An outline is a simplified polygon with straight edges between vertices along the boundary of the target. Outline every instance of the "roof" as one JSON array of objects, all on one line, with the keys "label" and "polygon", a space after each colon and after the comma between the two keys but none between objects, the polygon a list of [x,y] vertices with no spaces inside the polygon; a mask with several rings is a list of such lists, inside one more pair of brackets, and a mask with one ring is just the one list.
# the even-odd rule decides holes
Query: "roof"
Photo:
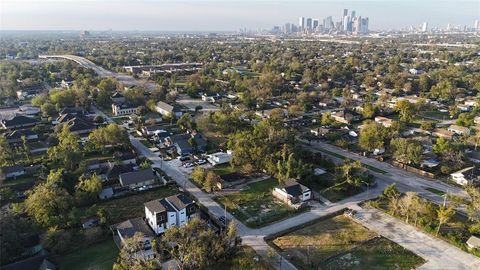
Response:
[{"label": "roof", "polygon": [[480,238],[477,237],[472,235],[467,241],[467,245],[474,247],[480,247]]},{"label": "roof", "polygon": [[7,265],[1,267],[2,270],[54,270],[57,268],[48,260],[48,256],[46,253],[42,252],[41,253],[35,256],[28,258],[24,260],[20,261]]},{"label": "roof", "polygon": [[160,213],[166,211],[167,211],[167,207],[158,199],[154,200],[147,202],[144,204],[145,206],[150,212],[155,213]]},{"label": "roof", "polygon": [[15,172],[24,171],[25,169],[24,165],[13,165],[15,166],[11,166],[3,167],[1,168],[2,172],[6,174]]},{"label": "roof", "polygon": [[194,203],[193,200],[192,200],[184,194],[182,193],[178,193],[180,194],[173,195],[166,198],[176,209],[180,210],[185,208],[190,205]]},{"label": "roof", "polygon": [[113,166],[109,168],[106,174],[107,181],[108,180],[116,179],[118,178],[120,174],[131,172],[133,171],[133,167],[135,167],[131,164],[114,164]]},{"label": "roof", "polygon": [[296,182],[291,182],[291,183],[284,186],[283,188],[286,192],[288,194],[294,197],[296,197],[302,195],[304,191],[309,191],[310,189],[303,185]]},{"label": "roof", "polygon": [[134,234],[138,232],[143,234],[146,237],[153,237],[153,233],[147,225],[143,220],[142,218],[137,218],[133,219],[130,219],[116,225],[115,226],[123,238],[128,238],[134,236]]},{"label": "roof", "polygon": [[122,184],[123,185],[127,185],[148,181],[154,179],[155,177],[152,170],[150,169],[145,169],[143,170],[125,173],[120,174],[119,177]]},{"label": "roof", "polygon": [[14,127],[20,125],[33,125],[39,122],[36,119],[22,115],[17,115],[12,118],[13,119],[7,120],[3,120],[2,122],[7,128],[12,127]]},{"label": "roof", "polygon": [[34,135],[36,135],[36,133],[28,129],[25,129],[21,130],[16,130],[6,135],[6,137],[8,140],[12,140],[21,139],[22,136],[26,136],[26,137]]},{"label": "roof", "polygon": [[156,105],[157,107],[168,112],[180,112],[181,110],[178,106],[174,105],[171,105],[162,101],[158,101]]},{"label": "roof", "polygon": [[471,166],[473,167],[468,167],[460,170],[451,174],[451,175],[455,175],[459,174],[463,175],[464,178],[468,180],[475,180],[480,174],[480,169],[479,167]]},{"label": "roof", "polygon": [[88,120],[82,117],[77,116],[67,121],[67,125],[69,126],[71,132],[89,130],[91,130],[95,128],[95,125]]},{"label": "roof", "polygon": [[122,98],[125,96],[120,93],[121,92],[116,91],[115,93],[111,95],[111,98]]}]

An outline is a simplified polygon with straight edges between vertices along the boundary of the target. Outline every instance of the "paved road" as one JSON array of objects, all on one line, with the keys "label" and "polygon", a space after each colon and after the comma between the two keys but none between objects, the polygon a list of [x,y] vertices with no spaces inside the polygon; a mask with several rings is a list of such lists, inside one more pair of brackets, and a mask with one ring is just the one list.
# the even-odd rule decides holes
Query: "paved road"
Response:
[{"label": "paved road", "polygon": [[128,75],[122,74],[107,70],[102,67],[83,57],[78,56],[74,55],[39,55],[39,58],[45,59],[52,58],[58,58],[65,59],[73,61],[86,68],[94,70],[99,76],[104,77],[113,77],[117,78],[121,82],[122,82],[127,86],[138,86],[143,87],[149,90],[154,90],[158,86],[154,83],[135,79],[134,77]]},{"label": "paved road", "polygon": [[363,163],[387,172],[387,174],[383,174],[371,171],[377,177],[387,182],[393,182],[397,184],[408,188],[412,191],[417,192],[422,195],[433,201],[443,200],[443,198],[424,189],[427,188],[433,188],[442,191],[446,193],[450,193],[466,197],[467,195],[465,191],[460,188],[450,185],[438,180],[432,179],[428,179],[421,177],[416,174],[405,171],[385,162],[383,162],[356,154],[326,143],[311,141],[309,147],[320,151],[325,150],[336,153],[354,160],[359,160]]},{"label": "paved road", "polygon": [[424,270],[467,270],[480,269],[480,259],[473,255],[467,253],[451,245],[444,241],[419,231],[414,227],[384,213],[375,209],[364,209],[357,206],[352,208],[358,211],[355,215],[355,219],[370,230],[374,231],[420,256],[428,262],[418,268]]}]

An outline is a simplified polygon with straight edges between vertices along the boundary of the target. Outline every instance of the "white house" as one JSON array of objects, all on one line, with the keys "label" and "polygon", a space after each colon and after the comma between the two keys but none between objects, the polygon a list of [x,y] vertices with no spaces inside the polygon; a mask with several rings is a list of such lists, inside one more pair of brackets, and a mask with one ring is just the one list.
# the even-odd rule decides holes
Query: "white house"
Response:
[{"label": "white house", "polygon": [[471,183],[476,182],[480,180],[479,175],[480,170],[476,167],[472,166],[473,167],[468,167],[453,173],[451,175],[452,180],[458,184],[464,186]]},{"label": "white house", "polygon": [[137,107],[133,107],[128,105],[124,103],[123,104],[119,104],[113,103],[112,106],[112,112],[114,116],[130,115],[133,114],[137,113],[138,109]]},{"label": "white house", "polygon": [[291,206],[298,205],[311,199],[311,194],[312,196],[311,190],[307,187],[294,181],[293,181],[283,186],[274,188],[272,192],[273,196],[287,204]]},{"label": "white house", "polygon": [[196,208],[195,203],[190,198],[183,194],[176,194],[166,198],[150,201],[145,204],[145,211],[146,221],[152,230],[158,235],[164,233],[168,229],[175,226],[182,226],[195,217]]},{"label": "white house", "polygon": [[209,162],[214,166],[222,164],[229,163],[230,162],[232,157],[232,152],[230,151],[225,152],[219,152],[211,154],[207,156],[207,161]]},{"label": "white house", "polygon": [[173,106],[167,103],[160,101],[156,104],[155,108],[157,112],[164,116],[173,116],[177,118],[181,117],[183,113],[182,112],[177,106]]}]

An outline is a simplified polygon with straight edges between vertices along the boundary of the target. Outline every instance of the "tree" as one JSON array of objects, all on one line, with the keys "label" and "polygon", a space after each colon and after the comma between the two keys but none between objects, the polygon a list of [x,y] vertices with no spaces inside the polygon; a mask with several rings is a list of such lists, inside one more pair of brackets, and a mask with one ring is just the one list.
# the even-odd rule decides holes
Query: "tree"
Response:
[{"label": "tree", "polygon": [[107,147],[129,147],[130,143],[127,131],[116,124],[112,123],[104,127],[98,128],[93,131],[89,134],[89,139],[87,143],[87,149],[92,149],[106,151]]},{"label": "tree", "polygon": [[326,112],[328,113],[323,113],[321,116],[321,124],[327,126],[328,126],[334,123],[334,119],[331,117],[331,113]]},{"label": "tree", "polygon": [[216,188],[217,182],[218,184],[221,180],[220,178],[214,171],[210,170],[206,173],[206,175],[203,184],[204,189],[208,192],[211,192],[215,190]]},{"label": "tree", "polygon": [[181,127],[182,129],[187,130],[194,130],[196,129],[196,125],[194,121],[192,121],[192,118],[190,114],[188,113],[184,114],[177,120],[177,125]]},{"label": "tree", "polygon": [[458,115],[458,119],[456,120],[456,124],[460,126],[467,127],[474,125],[474,123],[475,113],[461,113]]},{"label": "tree", "polygon": [[194,181],[199,184],[203,185],[203,183],[205,179],[206,174],[206,170],[202,167],[200,166],[196,166],[193,170],[191,176],[193,181]]},{"label": "tree", "polygon": [[[10,263],[28,251],[30,247],[24,246],[24,243],[29,243],[29,238],[39,232],[38,226],[32,220],[21,215],[17,214],[12,211],[0,211],[0,229],[1,233],[0,250],[0,263],[3,265]],[[5,198],[1,197],[2,201]]]},{"label": "tree", "polygon": [[418,164],[421,160],[422,155],[423,153],[423,149],[421,143],[415,140],[411,139],[400,138],[396,138],[391,140],[391,146],[394,158],[399,161],[403,163],[410,164]]},{"label": "tree", "polygon": [[422,202],[417,193],[413,192],[406,192],[404,196],[402,196],[398,202],[398,204],[401,215],[405,217],[405,223],[409,223],[411,215],[415,217],[415,222],[416,222],[418,215],[418,208],[422,203]]},{"label": "tree", "polygon": [[236,236],[236,228],[235,224],[229,224],[226,230],[221,232],[218,236],[199,219],[193,219],[185,225],[181,227],[173,227],[167,230],[164,235],[162,240],[165,247],[178,264],[179,269],[185,270],[196,269],[210,269],[212,265],[222,260],[230,258],[236,253],[238,242]]},{"label": "tree", "polygon": [[72,233],[66,230],[59,229],[55,226],[49,228],[42,239],[42,245],[51,252],[57,255],[64,254],[71,248],[73,238]]},{"label": "tree", "polygon": [[79,182],[76,187],[76,191],[75,195],[77,199],[77,201],[81,204],[91,203],[95,201],[97,198],[98,194],[102,189],[102,183],[100,177],[99,177],[95,174],[94,174],[90,177],[86,177],[84,176],[80,177]]},{"label": "tree", "polygon": [[437,139],[435,143],[432,147],[433,152],[439,154],[445,153],[448,152],[453,151],[453,147],[449,140],[448,140],[445,138],[441,137]]},{"label": "tree", "polygon": [[372,121],[366,121],[362,128],[360,132],[359,140],[359,144],[362,149],[372,152],[376,149],[381,149],[384,145],[385,134],[383,126]]},{"label": "tree", "polygon": [[52,171],[52,170],[48,176],[46,182],[39,184],[32,190],[27,192],[27,197],[25,201],[25,209],[28,214],[34,218],[37,223],[45,227],[60,226],[65,226],[65,222],[68,212],[71,208],[71,204],[72,200],[70,194],[64,189],[60,187],[63,170]]},{"label": "tree", "polygon": [[438,207],[440,208],[437,209],[437,214],[438,226],[436,232],[436,236],[438,236],[442,226],[448,222],[453,216],[455,213],[454,206],[455,205],[451,204],[447,206],[443,205]]},{"label": "tree", "polygon": [[376,109],[377,109],[372,103],[368,102],[366,102],[363,107],[363,109],[361,113],[364,118],[370,118],[374,117],[376,113]]},{"label": "tree", "polygon": [[120,253],[116,263],[113,266],[112,270],[150,270],[161,269],[161,266],[154,260],[149,260],[143,256],[145,245],[144,235],[138,231],[131,237],[124,239]]},{"label": "tree", "polygon": [[70,132],[68,125],[64,124],[60,127],[60,132],[58,135],[59,144],[55,146],[48,149],[48,155],[51,161],[62,164],[66,169],[71,170],[76,168],[81,158],[82,154],[79,141],[79,136]]},{"label": "tree", "polygon": [[4,136],[0,136],[0,166],[11,166],[15,164],[15,154],[13,150],[10,146],[7,140]]},{"label": "tree", "polygon": [[420,126],[421,128],[422,129],[427,131],[431,131],[435,129],[436,125],[437,124],[433,121],[422,121]]},{"label": "tree", "polygon": [[411,103],[407,100],[403,100],[405,99],[397,101],[395,108],[397,112],[398,111],[400,115],[400,120],[407,123],[411,122],[413,119],[416,111],[415,108],[414,104]]}]

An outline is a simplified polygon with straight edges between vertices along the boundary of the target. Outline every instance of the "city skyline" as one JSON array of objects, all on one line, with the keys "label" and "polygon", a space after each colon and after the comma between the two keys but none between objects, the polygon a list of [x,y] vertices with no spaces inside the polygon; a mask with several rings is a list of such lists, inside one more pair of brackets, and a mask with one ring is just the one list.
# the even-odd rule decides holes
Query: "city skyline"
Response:
[{"label": "city skyline", "polygon": [[[88,0],[5,0],[0,5],[0,30],[104,30],[109,29],[120,30],[193,31],[235,31],[239,29],[268,29],[283,22],[297,23],[299,16],[322,19],[331,16],[334,22],[341,20],[343,9],[354,10],[363,17],[371,18],[369,30],[382,30],[399,29],[411,26],[417,27],[427,21],[429,28],[444,28],[448,25],[473,27],[474,23],[480,16],[480,2],[476,1],[332,1],[245,1],[221,1],[217,0],[201,1],[186,0],[173,2],[162,0],[121,1],[105,0],[96,1]],[[255,4],[255,9],[250,8]]]}]

